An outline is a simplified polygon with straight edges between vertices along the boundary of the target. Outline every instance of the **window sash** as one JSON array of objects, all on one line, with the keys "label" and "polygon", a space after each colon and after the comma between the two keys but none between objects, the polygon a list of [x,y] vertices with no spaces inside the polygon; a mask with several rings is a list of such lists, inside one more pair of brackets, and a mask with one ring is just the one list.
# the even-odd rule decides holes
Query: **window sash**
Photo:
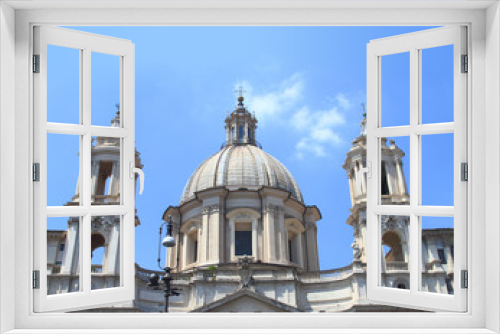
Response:
[{"label": "window sash", "polygon": [[[467,311],[467,289],[455,289],[453,296],[419,291],[421,287],[420,281],[422,261],[420,216],[433,216],[454,217],[454,243],[459,248],[455,251],[454,270],[454,284],[460,284],[460,271],[466,269],[467,240],[466,236],[467,202],[467,182],[460,182],[460,162],[467,162],[466,119],[467,97],[467,76],[460,72],[461,54],[467,54],[466,43],[466,28],[455,26],[407,34],[371,41],[367,48],[367,103],[369,112],[367,116],[367,160],[371,167],[371,176],[369,180],[367,200],[367,251],[368,255],[367,282],[367,294],[370,301],[383,304],[428,310]],[[454,44],[454,123],[420,124],[420,50]],[[421,182],[420,135],[454,133],[454,207],[442,206],[420,206]],[[382,271],[380,257],[382,253],[380,215],[405,215],[410,217],[410,290],[396,289],[380,286],[379,282]],[[410,126],[381,127],[381,106],[380,101],[381,71],[381,56],[404,52],[410,52]],[[380,185],[381,137],[410,136],[410,205],[380,205]]]},{"label": "window sash", "polygon": [[[34,312],[67,311],[132,300],[134,296],[134,265],[135,175],[129,175],[129,165],[135,168],[134,126],[134,46],[130,41],[60,28],[37,26],[34,30],[34,54],[40,54],[40,72],[33,75],[34,93],[34,161],[40,163],[40,182],[34,183],[34,238],[35,246],[33,270],[40,270],[40,288],[34,290]],[[80,124],[47,123],[47,48],[49,44],[80,50]],[[48,296],[47,285],[47,217],[80,217],[79,234],[79,291]],[[48,133],[78,135],[80,139],[79,180],[79,206],[47,206],[47,137]],[[120,84],[121,128],[113,128],[92,126],[90,105],[91,83],[91,52],[97,52],[120,56]],[[101,216],[112,215],[121,215],[120,239],[121,283],[119,287],[91,291],[91,217],[97,215]],[[104,136],[120,138],[120,149],[121,201],[120,205],[91,205],[91,140],[92,136]]]}]

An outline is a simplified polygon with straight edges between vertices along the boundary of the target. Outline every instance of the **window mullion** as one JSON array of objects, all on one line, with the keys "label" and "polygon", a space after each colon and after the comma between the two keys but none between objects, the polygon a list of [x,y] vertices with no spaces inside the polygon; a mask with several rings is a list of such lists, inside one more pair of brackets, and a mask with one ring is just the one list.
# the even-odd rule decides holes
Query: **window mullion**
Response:
[{"label": "window mullion", "polygon": [[[90,210],[92,198],[92,193],[91,148],[91,134],[88,130],[82,137],[82,157],[81,161],[82,179],[82,199],[86,214],[82,217],[81,222],[80,230],[82,234],[80,237],[82,244],[80,247],[82,254],[79,254],[81,262],[80,270],[81,290],[85,293],[90,293],[91,289],[91,217]],[[82,50],[82,62],[80,66],[81,72],[81,88],[80,92],[82,125],[89,129],[91,122],[91,51],[88,47]]]},{"label": "window mullion", "polygon": [[410,273],[410,289],[413,294],[418,290],[420,277],[419,273],[420,269],[420,257],[419,252],[421,247],[419,240],[420,236],[419,229],[419,218],[415,215],[414,211],[420,203],[421,183],[421,166],[420,143],[420,137],[414,132],[420,121],[420,82],[420,53],[418,49],[410,49],[410,126],[411,130],[410,135],[410,206],[411,210],[410,217],[410,234],[409,238],[410,242],[410,261],[409,265]]}]

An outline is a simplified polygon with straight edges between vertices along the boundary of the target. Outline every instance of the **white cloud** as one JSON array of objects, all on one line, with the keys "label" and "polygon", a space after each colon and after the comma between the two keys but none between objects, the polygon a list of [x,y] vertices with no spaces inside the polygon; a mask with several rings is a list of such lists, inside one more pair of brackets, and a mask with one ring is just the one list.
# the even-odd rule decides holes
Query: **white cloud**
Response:
[{"label": "white cloud", "polygon": [[296,129],[300,131],[309,128],[311,121],[311,117],[309,109],[307,107],[303,107],[291,117],[291,125]]},{"label": "white cloud", "polygon": [[327,148],[341,145],[343,141],[340,135],[334,131],[335,127],[345,124],[345,118],[335,106],[326,111],[311,112],[308,107],[304,107],[292,116],[291,121],[292,126],[303,136],[296,145],[296,157],[300,159],[304,157],[306,152],[311,153],[319,157],[323,157],[327,155]]},{"label": "white cloud", "polygon": [[341,145],[344,141],[336,128],[346,123],[344,113],[351,108],[352,102],[342,93],[337,93],[331,102],[333,106],[327,110],[319,111],[314,111],[303,101],[306,84],[302,74],[296,73],[277,85],[277,89],[261,94],[255,94],[252,86],[246,81],[241,81],[235,85],[236,91],[240,86],[244,87],[246,104],[251,111],[255,111],[261,125],[269,121],[278,121],[292,127],[300,137],[295,146],[295,155],[298,159],[302,159],[311,154],[318,157],[326,157],[329,149]]},{"label": "white cloud", "polygon": [[303,93],[305,85],[304,80],[302,75],[297,73],[280,83],[278,88],[276,90],[263,94],[248,94],[248,98],[246,98],[249,109],[257,112],[259,121],[262,124],[269,120],[278,118],[282,114],[295,108],[297,104],[303,97]]},{"label": "white cloud", "polygon": [[345,110],[349,109],[351,107],[351,103],[350,102],[345,96],[343,93],[338,93],[335,98],[336,100],[336,101],[340,107],[341,108]]}]

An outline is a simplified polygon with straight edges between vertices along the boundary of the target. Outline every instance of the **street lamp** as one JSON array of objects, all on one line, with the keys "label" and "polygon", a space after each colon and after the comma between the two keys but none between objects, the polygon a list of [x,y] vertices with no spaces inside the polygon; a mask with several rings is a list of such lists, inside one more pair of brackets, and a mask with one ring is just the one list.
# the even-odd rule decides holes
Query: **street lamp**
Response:
[{"label": "street lamp", "polygon": [[[164,306],[164,312],[167,313],[169,304],[169,296],[178,296],[180,290],[176,288],[171,288],[171,282],[173,279],[170,274],[171,268],[167,266],[162,268],[161,263],[161,245],[167,248],[171,248],[175,246],[176,242],[172,235],[172,229],[171,216],[169,216],[167,222],[162,222],[159,229],[158,252],[158,256],[157,260],[159,269],[166,271],[164,275],[161,279],[156,273],[151,274],[149,278],[148,286],[154,290],[163,290],[165,299]],[[162,232],[164,224],[167,224],[167,234],[162,241]],[[160,284],[159,280],[160,281],[164,284]]]}]

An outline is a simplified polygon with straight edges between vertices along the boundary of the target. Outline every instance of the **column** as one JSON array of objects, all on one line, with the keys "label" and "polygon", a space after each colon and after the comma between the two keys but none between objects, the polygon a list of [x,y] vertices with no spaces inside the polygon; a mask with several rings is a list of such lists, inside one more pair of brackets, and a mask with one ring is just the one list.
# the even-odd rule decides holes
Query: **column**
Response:
[{"label": "column", "polygon": [[406,182],[402,168],[401,163],[397,161],[396,166],[398,178],[398,182],[400,191],[401,196],[402,195],[406,194],[407,191]]},{"label": "column", "polygon": [[319,270],[318,266],[317,251],[317,246],[315,238],[315,222],[311,221],[307,222],[306,223],[306,227],[307,249],[308,270],[313,271]]},{"label": "column", "polygon": [[99,177],[98,176],[99,172],[99,168],[100,166],[98,161],[93,161],[92,164],[92,185],[91,194],[94,195],[96,194],[98,182]]},{"label": "column", "polygon": [[183,236],[183,242],[182,247],[183,245],[182,254],[182,260],[183,268],[187,268],[186,267],[188,264],[188,237],[187,233],[184,233]]},{"label": "column", "polygon": [[296,237],[296,245],[297,263],[300,265],[298,266],[304,267],[303,250],[303,242],[302,244],[303,233],[299,233]]},{"label": "column", "polygon": [[252,217],[252,255],[255,261],[256,261],[259,259],[258,252],[257,240],[258,242],[257,235],[258,235],[257,230],[258,226],[258,222],[256,218]]},{"label": "column", "polygon": [[352,178],[347,179],[349,180],[350,194],[351,200],[351,204],[353,207],[355,203],[354,186],[354,182]]},{"label": "column", "polygon": [[230,261],[234,261],[235,255],[235,217],[231,218],[229,222],[230,246]]},{"label": "column", "polygon": [[120,228],[120,220],[118,217],[114,222],[113,227],[111,233],[110,240],[107,246],[108,251],[107,252],[107,259],[103,259],[103,266],[105,263],[106,268],[103,268],[103,273],[105,269],[107,274],[120,275],[119,268],[119,260],[120,252],[119,248]]},{"label": "column", "polygon": [[353,161],[353,169],[354,173],[353,180],[353,190],[354,198],[358,197],[360,194],[358,191],[357,183],[361,181],[357,179],[358,173],[358,166]]},{"label": "column", "polygon": [[454,272],[454,260],[452,255],[451,254],[450,246],[446,246],[448,247],[445,247],[445,254],[448,264],[448,268],[447,272]]},{"label": "column", "polygon": [[274,205],[268,204],[264,208],[263,226],[264,244],[264,260],[271,262],[276,262],[277,258],[276,253],[275,240],[276,240],[275,236],[274,215],[274,209],[275,209]]},{"label": "column", "polygon": [[[120,179],[121,175],[120,162],[118,161],[114,163],[112,174],[112,180],[110,186],[110,195],[112,195],[117,196],[120,192]],[[119,197],[117,197],[115,201],[119,201]]]},{"label": "column", "polygon": [[389,191],[390,195],[397,195],[399,194],[398,189],[399,191],[398,179],[397,181],[395,167],[393,162],[387,162],[386,165],[387,181],[388,179]]},{"label": "column", "polygon": [[[116,194],[115,189],[115,180],[116,166],[116,162],[114,162],[112,168],[111,174],[109,182],[110,182],[109,187],[109,191],[108,193],[104,193],[104,195],[112,195]],[[106,192],[106,188],[104,191]]]},{"label": "column", "polygon": [[[359,195],[366,194],[367,189],[366,182],[366,173],[362,173],[364,174],[361,174],[361,179],[359,181],[361,184],[362,193]],[[364,165],[361,159],[360,169],[366,166],[366,161]]]},{"label": "column", "polygon": [[78,258],[75,253],[79,246],[79,220],[77,217],[76,221],[73,221],[73,218],[69,218],[68,227],[68,231],[66,249],[65,254],[64,263],[61,269],[61,273],[68,274],[72,274],[76,273],[76,269],[78,265]]},{"label": "column", "polygon": [[279,261],[283,263],[287,263],[288,261],[288,256],[287,249],[288,245],[287,234],[285,229],[284,220],[284,208],[280,206],[275,209],[276,218],[278,222],[278,236],[279,244],[278,253],[279,251],[278,257]]},{"label": "column", "polygon": [[407,263],[409,263],[409,250],[408,243],[405,241],[401,244],[404,257],[404,261]]},{"label": "column", "polygon": [[224,262],[222,258],[224,245],[222,241],[223,233],[223,227],[221,223],[221,218],[220,211],[221,205],[215,204],[209,207],[210,209],[208,217],[209,224],[208,243],[207,248],[209,249],[208,258],[211,263],[217,263]]},{"label": "column", "polygon": [[201,245],[199,245],[201,251],[200,254],[200,262],[205,263],[208,261],[209,257],[209,207],[204,207],[203,209],[202,222],[202,228],[203,234],[201,240]]}]

